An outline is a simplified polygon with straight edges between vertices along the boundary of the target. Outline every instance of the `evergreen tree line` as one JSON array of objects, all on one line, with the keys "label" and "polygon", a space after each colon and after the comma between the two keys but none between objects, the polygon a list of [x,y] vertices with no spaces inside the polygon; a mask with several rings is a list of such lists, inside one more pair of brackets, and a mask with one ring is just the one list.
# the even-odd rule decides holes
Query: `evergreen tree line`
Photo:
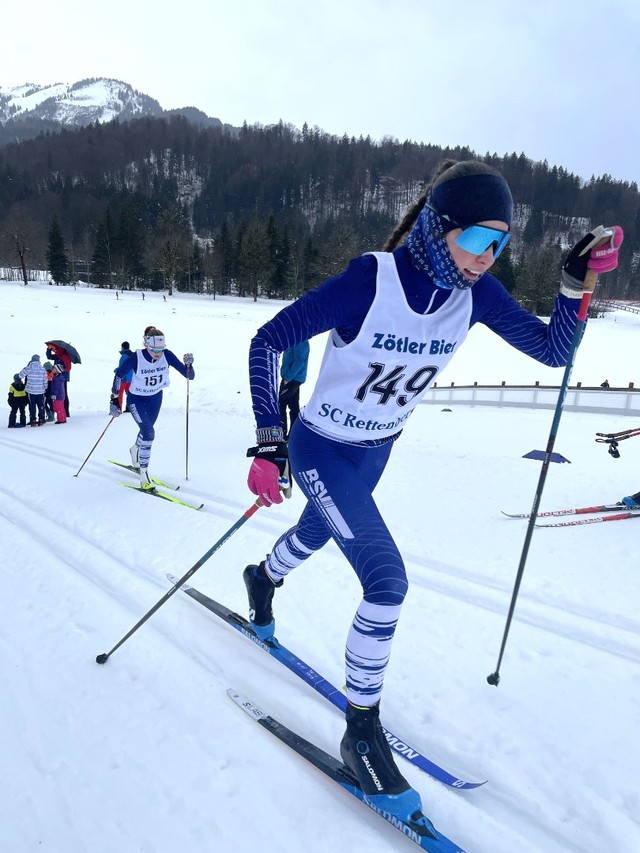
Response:
[{"label": "evergreen tree line", "polygon": [[[297,296],[344,267],[352,256],[378,248],[443,157],[462,159],[479,156],[468,148],[447,148],[386,138],[376,143],[369,138],[337,137],[303,125],[302,131],[283,123],[267,127],[245,125],[236,136],[220,128],[202,128],[181,117],[140,119],[44,133],[33,139],[0,147],[0,264],[13,267],[26,284],[32,270],[47,269],[58,284],[81,279],[102,287],[163,289],[287,298]],[[621,223],[626,236],[618,270],[604,279],[602,296],[640,299],[640,201],[636,184],[616,181],[606,175],[584,181],[565,170],[515,155],[486,154],[482,159],[499,169],[510,183],[516,205],[512,240],[495,267],[496,274],[523,304],[539,313],[548,314],[557,288],[560,263],[569,246],[594,224]]]}]

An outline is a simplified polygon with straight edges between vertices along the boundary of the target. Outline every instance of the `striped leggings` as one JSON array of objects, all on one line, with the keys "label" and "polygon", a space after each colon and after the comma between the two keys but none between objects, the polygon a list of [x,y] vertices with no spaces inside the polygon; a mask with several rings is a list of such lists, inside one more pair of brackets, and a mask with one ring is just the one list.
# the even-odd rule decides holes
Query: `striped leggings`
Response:
[{"label": "striped leggings", "polygon": [[394,633],[408,585],[402,558],[372,497],[372,493],[388,461],[393,442],[371,447],[349,445],[323,437],[309,429],[299,417],[292,428],[289,443],[292,473],[308,502],[297,524],[278,539],[266,562],[267,572],[277,582],[333,538],[357,574],[364,591],[348,635],[345,658],[348,701],[361,706],[371,706],[379,700]]},{"label": "striped leggings", "polygon": [[154,425],[160,412],[163,397],[162,390],[157,393],[149,396],[129,394],[127,398],[127,404],[132,417],[140,429],[135,443],[138,448],[138,458],[141,469],[146,469],[149,465],[152,444],[155,437]]}]

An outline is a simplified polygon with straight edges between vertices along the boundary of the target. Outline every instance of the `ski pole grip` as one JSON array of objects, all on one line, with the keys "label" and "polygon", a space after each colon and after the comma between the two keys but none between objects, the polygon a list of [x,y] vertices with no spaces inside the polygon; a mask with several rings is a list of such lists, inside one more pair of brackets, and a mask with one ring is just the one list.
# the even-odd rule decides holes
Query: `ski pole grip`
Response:
[{"label": "ski pole grip", "polygon": [[[584,281],[583,292],[593,293],[597,284],[598,278],[598,272],[588,268]],[[604,231],[605,235],[592,249],[597,249],[607,244],[612,238],[614,234],[614,230]]]},{"label": "ski pole grip", "polygon": [[588,269],[584,281],[583,292],[593,293],[597,284],[598,278],[598,273],[593,270]]}]

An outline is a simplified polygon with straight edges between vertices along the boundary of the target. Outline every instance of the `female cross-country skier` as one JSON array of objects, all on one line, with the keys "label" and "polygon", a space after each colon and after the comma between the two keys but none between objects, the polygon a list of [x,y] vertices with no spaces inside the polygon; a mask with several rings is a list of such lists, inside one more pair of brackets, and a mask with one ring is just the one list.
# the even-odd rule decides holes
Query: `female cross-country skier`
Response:
[{"label": "female cross-country skier", "polygon": [[193,354],[186,353],[181,363],[173,352],[166,348],[164,333],[152,326],[145,328],[143,337],[144,349],[140,349],[123,361],[116,370],[111,392],[110,405],[110,414],[114,416],[121,414],[119,396],[120,384],[130,371],[134,371],[127,397],[127,407],[140,429],[135,443],[130,449],[132,464],[140,471],[140,486],[146,490],[152,490],[154,486],[148,475],[148,469],[152,444],[155,436],[154,426],[162,406],[163,391],[170,383],[169,367],[176,369],[181,375],[190,380],[194,379]]},{"label": "female cross-country skier", "polygon": [[[274,637],[273,594],[289,573],[333,538],[357,575],[364,592],[348,634],[345,659],[348,706],[340,754],[372,804],[410,823],[433,829],[421,811],[420,796],[399,773],[379,722],[379,704],[393,636],[408,586],[403,560],[372,496],[393,448],[414,408],[462,344],[471,326],[482,322],[516,349],[551,367],[566,365],[588,266],[600,272],[616,268],[622,230],[597,227],[573,247],[562,268],[560,290],[548,325],[520,306],[488,271],[510,238],[513,204],[509,186],[500,173],[483,163],[444,161],[434,179],[392,234],[383,252],[366,254],[351,261],[347,268],[288,306],[260,328],[250,344],[249,367],[253,409],[257,428],[247,486],[268,506],[281,502],[289,470],[308,501],[298,523],[278,539],[267,558],[244,569],[252,626],[262,639]],[[288,446],[284,443],[278,407],[278,359],[285,349],[327,331],[331,331],[315,389],[291,429]]]}]

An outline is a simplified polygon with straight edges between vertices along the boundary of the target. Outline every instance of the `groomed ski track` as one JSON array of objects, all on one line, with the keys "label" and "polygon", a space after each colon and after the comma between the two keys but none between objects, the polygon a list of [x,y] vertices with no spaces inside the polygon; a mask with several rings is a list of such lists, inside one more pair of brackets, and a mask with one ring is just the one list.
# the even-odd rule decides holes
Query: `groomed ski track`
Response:
[{"label": "groomed ski track", "polygon": [[[11,761],[22,761],[33,791],[48,794],[41,770],[52,765],[61,781],[55,800],[63,835],[66,814],[81,811],[82,796],[104,797],[121,816],[97,843],[96,853],[105,853],[128,836],[124,825],[135,808],[126,779],[148,780],[146,792],[167,815],[159,824],[167,845],[184,846],[184,837],[169,816],[209,810],[216,794],[232,805],[224,782],[229,766],[264,761],[263,771],[275,785],[291,787],[279,800],[290,816],[273,817],[267,794],[256,810],[269,809],[270,823],[262,840],[274,851],[283,850],[280,833],[292,841],[320,834],[328,814],[340,825],[341,838],[355,850],[373,845],[384,853],[398,849],[397,833],[362,816],[347,799],[321,785],[279,747],[262,744],[258,753],[233,742],[237,714],[228,710],[223,688],[231,681],[257,693],[305,735],[334,752],[342,731],[340,718],[306,687],[178,596],[170,601],[100,669],[94,655],[111,647],[166,591],[165,570],[181,576],[253,502],[250,494],[240,503],[241,487],[219,487],[212,475],[203,481],[193,473],[180,492],[207,502],[199,514],[149,501],[115,488],[118,476],[99,447],[77,479],[73,477],[91,444],[77,450],[40,442],[19,445],[5,434],[0,437],[0,450],[41,466],[46,487],[38,500],[19,482],[0,480],[0,517],[12,534],[8,598],[51,644],[26,647],[24,664],[9,668],[7,690],[19,698],[8,712],[10,720],[23,719],[24,740],[9,744]],[[421,792],[427,813],[472,853],[505,853],[512,850],[578,853],[583,848],[560,823],[540,819],[539,798],[555,799],[535,770],[539,755],[518,764],[517,733],[528,680],[540,679],[559,648],[589,662],[594,652],[600,668],[620,671],[640,663],[640,622],[550,590],[522,588],[503,677],[508,686],[494,692],[483,683],[494,662],[473,653],[474,632],[464,631],[465,617],[486,622],[488,653],[497,648],[517,560],[519,536],[508,533],[500,578],[490,578],[470,562],[445,562],[429,556],[428,533],[420,540],[399,536],[411,583],[388,677],[384,705],[389,723],[411,735],[430,757],[459,772],[490,779],[481,792],[448,792],[416,770],[406,774]],[[275,605],[282,640],[340,684],[345,634],[358,591],[336,548],[327,547],[331,589],[310,565],[291,578]],[[246,614],[241,568],[261,554],[296,517],[302,504],[295,502],[259,512],[191,581]],[[91,721],[82,735],[99,764],[103,744],[110,743],[112,782],[85,781],[64,756],[76,712]],[[206,850],[208,830],[229,851],[251,851],[252,838],[236,834],[248,822],[240,790],[226,822],[210,816],[188,836],[194,853]],[[486,725],[456,703],[486,690],[506,725],[487,736]],[[57,671],[57,687],[67,699],[60,709],[39,689],[35,662]],[[431,619],[431,643],[411,659],[412,620]],[[331,623],[301,619],[309,598],[332,600]],[[58,748],[51,751],[31,702],[48,703]],[[446,682],[450,653],[467,665],[462,690]],[[181,463],[158,458],[157,475],[181,479]],[[453,532],[475,522],[442,510],[437,525],[450,518]],[[109,494],[109,513],[92,513],[92,493]],[[130,523],[135,516],[158,544],[134,537]],[[403,690],[422,711],[417,717],[403,706]],[[87,435],[97,435],[105,420],[93,417]],[[431,656],[442,681],[430,685]],[[140,745],[136,755],[127,748],[133,736]],[[71,802],[83,785],[79,808]],[[496,530],[505,530],[496,507]],[[120,696],[122,707],[114,711],[113,695]],[[3,642],[8,643],[6,624],[0,631]],[[42,572],[29,567],[35,556]],[[171,766],[172,784],[162,775]],[[180,555],[173,540],[179,530]]]}]

